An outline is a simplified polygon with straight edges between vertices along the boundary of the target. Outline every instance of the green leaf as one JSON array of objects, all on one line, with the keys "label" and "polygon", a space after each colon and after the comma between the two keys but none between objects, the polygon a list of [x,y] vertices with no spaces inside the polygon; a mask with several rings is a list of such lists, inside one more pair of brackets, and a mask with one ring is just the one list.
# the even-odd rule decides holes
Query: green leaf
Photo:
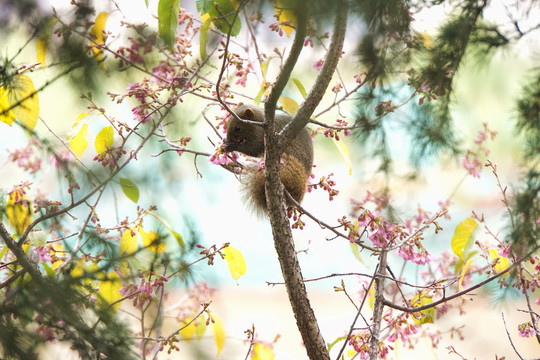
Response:
[{"label": "green leaf", "polygon": [[137,203],[139,198],[139,190],[137,186],[130,180],[126,178],[120,177],[119,179],[121,187],[125,195],[131,200],[135,203]]},{"label": "green leaf", "polygon": [[[230,36],[237,36],[241,29],[241,22],[240,17],[236,15],[237,7],[233,5],[230,0],[217,0],[213,2],[211,9],[208,12],[213,19],[213,23],[222,33],[226,34],[230,32]],[[232,24],[232,27],[229,25]]]},{"label": "green leaf", "polygon": [[158,24],[159,34],[161,38],[165,41],[171,50],[172,50],[175,40],[176,31],[178,24],[178,16],[180,8],[180,0],[159,0],[158,7]]},{"label": "green leaf", "polygon": [[215,0],[196,0],[196,6],[197,10],[199,13],[204,14],[208,13],[212,8],[214,1]]},{"label": "green leaf", "polygon": [[303,85],[300,81],[300,80],[296,78],[292,78],[291,80],[296,86],[300,92],[303,98],[305,99],[307,95],[307,93]]},{"label": "green leaf", "polygon": [[460,223],[456,228],[453,236],[451,242],[451,246],[453,251],[461,260],[465,261],[469,256],[469,252],[471,247],[474,243],[475,238],[474,234],[478,226],[478,221],[471,216]]},{"label": "green leaf", "polygon": [[208,39],[208,33],[209,27],[212,22],[212,21],[209,16],[205,14],[201,19],[205,18],[203,25],[200,29],[199,32],[199,39],[200,45],[199,43],[200,55],[202,61],[206,60],[207,54],[206,47]]},{"label": "green leaf", "polygon": [[176,232],[171,229],[170,230],[170,231],[173,235],[177,242],[183,249],[185,248],[185,244],[182,237],[179,233]]},{"label": "green leaf", "polygon": [[338,343],[342,341],[347,339],[347,337],[346,336],[342,336],[337,338],[331,343],[327,345],[327,349],[329,353],[333,347]]},{"label": "green leaf", "polygon": [[261,87],[261,88],[254,99],[254,103],[257,105],[259,105],[261,101],[262,97],[265,92],[266,89],[263,87]]},{"label": "green leaf", "polygon": [[8,247],[6,246],[4,246],[0,252],[0,260],[4,257],[8,250]]}]

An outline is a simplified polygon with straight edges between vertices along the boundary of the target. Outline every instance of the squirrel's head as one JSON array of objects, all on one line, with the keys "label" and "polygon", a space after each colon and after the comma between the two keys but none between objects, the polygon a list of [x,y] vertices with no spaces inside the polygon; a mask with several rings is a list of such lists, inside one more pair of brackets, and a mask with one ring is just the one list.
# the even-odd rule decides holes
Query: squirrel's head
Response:
[{"label": "squirrel's head", "polygon": [[[226,152],[238,151],[249,156],[260,157],[264,154],[264,135],[262,127],[242,122],[233,117],[230,118],[227,128],[227,135],[223,147]],[[242,119],[262,122],[264,118],[263,110],[258,107],[240,104],[235,110],[235,113]]]}]

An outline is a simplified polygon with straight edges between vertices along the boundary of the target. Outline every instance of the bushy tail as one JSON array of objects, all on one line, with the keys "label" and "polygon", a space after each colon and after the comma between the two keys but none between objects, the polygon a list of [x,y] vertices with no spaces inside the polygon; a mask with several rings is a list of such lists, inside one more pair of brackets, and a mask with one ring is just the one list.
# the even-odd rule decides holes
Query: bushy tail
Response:
[{"label": "bushy tail", "polygon": [[[259,216],[263,217],[267,215],[267,206],[265,192],[265,184],[264,171],[255,166],[249,166],[246,170],[245,174],[241,178],[244,203],[247,204],[248,208]],[[289,193],[298,203],[302,202],[305,193],[307,180],[309,175],[302,164],[295,157],[285,154],[283,157],[283,163],[280,170],[280,175],[281,181]],[[291,206],[294,204],[287,204]]]},{"label": "bushy tail", "polygon": [[264,218],[267,214],[267,210],[265,192],[264,170],[258,170],[258,166],[249,166],[241,178],[243,199],[247,207],[257,215]]}]

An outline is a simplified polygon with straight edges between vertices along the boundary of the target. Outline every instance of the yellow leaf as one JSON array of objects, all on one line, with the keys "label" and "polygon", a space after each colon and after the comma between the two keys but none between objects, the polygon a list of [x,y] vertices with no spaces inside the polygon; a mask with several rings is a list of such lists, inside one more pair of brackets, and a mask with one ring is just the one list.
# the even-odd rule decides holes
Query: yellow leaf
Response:
[{"label": "yellow leaf", "polygon": [[166,227],[168,231],[170,231],[173,236],[177,242],[182,248],[183,249],[185,249],[185,244],[183,239],[181,235],[173,230],[167,222],[166,220],[154,213],[147,213],[152,216],[158,220]]},{"label": "yellow leaf", "polygon": [[288,97],[282,96],[279,100],[284,110],[291,115],[294,115],[297,111],[299,107],[298,103],[294,100]]},{"label": "yellow leaf", "polygon": [[40,34],[36,43],[36,54],[37,62],[41,63],[41,67],[45,67],[46,63],[46,55],[49,41],[54,27],[58,23],[58,18],[54,17],[50,17],[45,23],[44,27],[42,29],[42,33]]},{"label": "yellow leaf", "polygon": [[159,234],[154,231],[145,232],[141,226],[139,230],[140,235],[141,234],[143,246],[159,254],[165,251],[166,246],[159,235]]},{"label": "yellow leaf", "polygon": [[36,43],[36,54],[37,62],[41,63],[42,68],[43,67],[47,64],[45,64],[46,60],[46,54],[48,45],[49,37],[48,35],[40,35]]},{"label": "yellow leaf", "polygon": [[155,213],[148,212],[150,213],[147,214],[151,215],[161,222],[171,233],[176,241],[182,248],[183,251],[186,247],[186,243],[185,245],[184,240],[180,234],[173,230],[167,221],[160,216]]},{"label": "yellow leaf", "polygon": [[285,25],[281,25],[281,27],[288,37],[289,37],[293,30],[296,23],[296,17],[293,9],[290,9],[290,7],[291,1],[281,0],[277,0],[274,9],[276,15],[278,15],[278,22],[284,22],[288,21],[291,26]]},{"label": "yellow leaf", "polygon": [[431,35],[430,35],[426,32],[422,32],[424,33],[420,33],[421,40],[423,44],[426,48],[430,49],[434,48]]},{"label": "yellow leaf", "polygon": [[[510,265],[509,259],[500,255],[499,254],[497,249],[489,249],[489,254],[491,258],[491,260],[495,263],[494,268],[494,270],[498,273],[502,272],[503,271],[509,267]],[[508,271],[506,274],[502,275],[502,277],[504,277],[508,276]]]},{"label": "yellow leaf", "polygon": [[350,176],[352,173],[352,164],[350,158],[348,149],[343,140],[339,140],[339,141],[334,138],[332,138],[333,141],[336,146],[344,159],[348,167],[348,172]]},{"label": "yellow leaf", "polygon": [[98,300],[98,305],[103,309],[114,303],[113,307],[116,311],[120,305],[120,302],[116,302],[123,297],[120,291],[122,284],[119,276],[116,272],[112,271],[106,274],[105,278],[99,281]]},{"label": "yellow leaf", "polygon": [[368,297],[368,303],[370,307],[373,311],[374,307],[375,295],[375,291],[373,285],[369,290],[367,295]]},{"label": "yellow leaf", "polygon": [[211,17],[209,13],[204,13],[206,14],[200,14],[201,19],[201,23],[207,23],[205,22],[211,18],[209,17]]},{"label": "yellow leaf", "polygon": [[83,277],[87,277],[83,281],[83,285],[88,288],[97,289],[97,283],[94,279],[98,277],[98,276],[103,274],[98,274],[100,269],[98,265],[94,263],[92,263],[87,266],[86,262],[82,259],[74,260],[74,264],[75,264],[70,273],[70,275],[73,279],[77,279]]},{"label": "yellow leaf", "polygon": [[474,233],[478,225],[478,221],[471,216],[460,223],[456,228],[453,236],[451,242],[451,246],[453,251],[461,260],[465,261],[468,257],[470,248],[474,242]]},{"label": "yellow leaf", "polygon": [[[435,312],[434,308],[428,308],[430,309],[423,310],[419,312],[412,314],[413,321],[418,325],[429,323],[433,323],[434,317],[434,312]],[[412,307],[418,307],[430,304],[432,303],[432,297],[422,294],[417,294],[413,299],[411,303]]]},{"label": "yellow leaf", "polygon": [[214,323],[212,324],[212,328],[214,340],[216,344],[217,350],[217,352],[218,356],[224,346],[226,334],[221,320],[214,313],[212,316],[214,320]]},{"label": "yellow leaf", "polygon": [[[187,316],[182,322],[180,326],[180,334],[185,340],[189,341],[195,338],[195,335],[199,341],[202,337],[207,327],[205,322],[203,318],[198,318],[192,322],[193,318]],[[187,327],[186,324],[190,324]]]},{"label": "yellow leaf", "polygon": [[352,252],[355,257],[362,265],[366,265],[366,264],[363,259],[360,252],[360,247],[358,244],[354,243],[350,243],[350,247]]},{"label": "yellow leaf", "polygon": [[62,244],[58,242],[57,242],[53,244],[54,253],[55,252],[57,252],[56,255],[58,258],[58,260],[54,262],[51,263],[51,268],[55,270],[59,267],[64,263],[64,260],[62,258],[62,252],[65,250]]},{"label": "yellow leaf", "polygon": [[228,266],[230,272],[233,279],[237,280],[246,273],[247,267],[243,256],[240,251],[230,245],[223,250]]},{"label": "yellow leaf", "polygon": [[475,259],[476,258],[470,258],[465,265],[462,270],[459,278],[458,287],[459,291],[463,290],[462,283],[465,275],[468,269],[472,263]]},{"label": "yellow leaf", "polygon": [[138,235],[134,228],[130,228],[125,231],[122,236],[121,240],[119,244],[119,249],[120,255],[125,254],[130,255],[136,252],[138,248]]},{"label": "yellow leaf", "polygon": [[106,126],[100,131],[96,137],[95,142],[95,148],[97,153],[99,154],[103,153],[106,149],[111,147],[113,143],[114,139],[113,135],[114,131],[112,126]]},{"label": "yellow leaf", "polygon": [[78,123],[78,122],[89,114],[88,112],[81,112],[83,113],[79,114],[73,125],[74,128]]},{"label": "yellow leaf", "polygon": [[[94,25],[89,32],[95,37],[95,42],[102,45],[105,41],[105,36],[104,32],[106,24],[108,17],[108,12],[102,12],[97,15],[95,20]],[[93,52],[96,54],[96,60],[101,61],[103,57],[103,52],[100,48],[92,47]]]},{"label": "yellow leaf", "polygon": [[351,358],[357,354],[357,352],[353,349],[348,349],[347,352],[347,356]]},{"label": "yellow leaf", "polygon": [[77,134],[69,141],[69,145],[71,150],[78,158],[82,157],[89,143],[87,138],[88,136],[88,124],[83,124]]},{"label": "yellow leaf", "polygon": [[27,76],[23,74],[20,74],[13,77],[10,86],[7,91],[7,95],[8,101],[16,118],[30,131],[33,130],[37,122],[39,115],[39,100],[32,80]]},{"label": "yellow leaf", "polygon": [[201,340],[205,332],[207,327],[206,323],[203,318],[200,322],[197,322],[195,333],[195,336],[196,334],[198,340]]},{"label": "yellow leaf", "polygon": [[190,317],[186,317],[181,324],[180,329],[180,334],[185,340],[189,341],[193,339],[196,331],[196,322]]},{"label": "yellow leaf", "polygon": [[252,353],[251,360],[274,360],[275,356],[271,347],[260,343],[255,343],[257,344],[254,344]]},{"label": "yellow leaf", "polygon": [[27,196],[22,194],[19,190],[11,192],[6,207],[6,212],[8,220],[18,234],[22,234],[27,227],[29,226],[33,219],[33,214],[32,207],[30,201]]},{"label": "yellow leaf", "polygon": [[15,119],[15,116],[11,110],[7,110],[11,107],[8,100],[8,93],[5,89],[4,87],[0,86],[0,121],[1,121],[9,125],[11,125]]}]

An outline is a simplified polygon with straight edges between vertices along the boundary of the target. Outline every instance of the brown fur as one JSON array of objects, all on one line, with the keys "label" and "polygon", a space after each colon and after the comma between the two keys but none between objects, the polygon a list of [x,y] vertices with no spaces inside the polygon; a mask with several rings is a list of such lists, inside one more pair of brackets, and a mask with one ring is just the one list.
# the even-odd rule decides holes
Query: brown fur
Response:
[{"label": "brown fur", "polygon": [[[282,155],[282,165],[280,171],[280,178],[286,189],[296,201],[300,203],[304,197],[307,181],[311,172],[313,160],[313,144],[308,131],[305,127],[291,142]],[[264,141],[262,128],[249,124],[242,123],[232,117],[228,124],[225,151],[238,151],[250,156],[262,158],[264,154]],[[244,194],[246,201],[253,210],[259,214],[266,214],[267,210],[264,186],[264,170],[258,171],[257,167],[250,165],[241,180],[244,187]],[[235,111],[240,118],[264,122],[264,111],[258,107],[240,104]],[[276,115],[276,121],[279,129],[285,126],[292,118],[288,115]]]}]

